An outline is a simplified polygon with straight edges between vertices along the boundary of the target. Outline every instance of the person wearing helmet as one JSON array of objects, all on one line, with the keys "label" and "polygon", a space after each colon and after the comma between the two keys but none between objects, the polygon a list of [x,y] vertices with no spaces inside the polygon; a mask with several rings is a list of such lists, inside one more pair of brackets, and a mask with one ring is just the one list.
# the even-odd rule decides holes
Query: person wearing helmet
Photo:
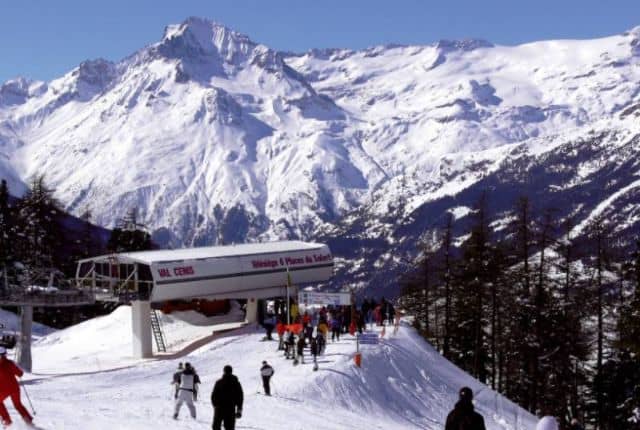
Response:
[{"label": "person wearing helmet", "polygon": [[475,411],[472,401],[473,399],[473,391],[468,387],[463,387],[459,393],[459,399],[454,408],[447,417],[445,430],[486,430],[483,417]]},{"label": "person wearing helmet", "polygon": [[0,347],[0,417],[4,426],[9,426],[12,422],[7,410],[4,405],[4,400],[8,397],[10,397],[15,408],[22,417],[25,422],[30,425],[33,419],[21,402],[20,395],[20,389],[17,378],[23,376],[23,371],[11,360],[6,357],[7,352],[5,347]]}]

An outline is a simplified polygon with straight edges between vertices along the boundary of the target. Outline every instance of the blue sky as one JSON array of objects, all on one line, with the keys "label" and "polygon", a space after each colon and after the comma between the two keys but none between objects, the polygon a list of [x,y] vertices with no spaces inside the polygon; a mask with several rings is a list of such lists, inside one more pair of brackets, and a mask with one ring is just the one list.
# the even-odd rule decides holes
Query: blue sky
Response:
[{"label": "blue sky", "polygon": [[116,61],[146,45],[159,40],[166,24],[182,22],[187,16],[199,16],[213,19],[248,35],[254,40],[280,50],[303,51],[313,47],[338,47],[361,48],[384,43],[427,44],[441,39],[484,38],[494,43],[511,45],[535,40],[565,38],[592,38],[620,33],[640,24],[640,0],[386,0],[171,0],[114,0],[102,1],[80,0],[0,0],[0,83],[17,75],[46,81],[60,76],[86,59],[101,57]]}]

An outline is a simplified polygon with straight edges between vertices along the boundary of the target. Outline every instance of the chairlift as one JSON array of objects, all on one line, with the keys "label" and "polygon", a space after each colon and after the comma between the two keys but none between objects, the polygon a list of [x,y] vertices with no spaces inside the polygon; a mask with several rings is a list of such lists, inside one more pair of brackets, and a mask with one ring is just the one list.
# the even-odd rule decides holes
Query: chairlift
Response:
[{"label": "chairlift", "polygon": [[6,330],[4,324],[0,324],[0,346],[1,346],[7,349],[12,349],[16,346],[17,342],[17,337],[14,331],[12,334],[9,330]]}]

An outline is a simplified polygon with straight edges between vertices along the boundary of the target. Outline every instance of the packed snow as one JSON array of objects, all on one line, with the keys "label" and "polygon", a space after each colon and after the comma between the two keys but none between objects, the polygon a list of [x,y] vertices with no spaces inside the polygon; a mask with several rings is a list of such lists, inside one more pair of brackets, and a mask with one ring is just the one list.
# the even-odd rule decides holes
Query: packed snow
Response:
[{"label": "packed snow", "polygon": [[[308,349],[305,364],[294,366],[277,349],[277,341],[262,341],[264,332],[252,325],[224,331],[220,325],[194,325],[182,319],[194,321],[195,314],[172,315],[173,329],[167,332],[189,334],[193,343],[204,336],[206,340],[197,348],[183,348],[185,343],[172,345],[170,352],[151,359],[133,359],[130,355],[130,308],[122,305],[111,314],[42,337],[33,345],[34,373],[24,377],[24,384],[36,410],[35,422],[43,429],[188,429],[209,428],[213,415],[209,397],[214,383],[221,375],[224,364],[231,364],[243,387],[245,395],[243,416],[237,423],[238,429],[343,429],[366,428],[421,429],[440,430],[461,386],[467,385],[475,391],[477,409],[484,416],[489,430],[534,430],[536,421],[534,417],[472,378],[443,358],[408,325],[401,325],[396,335],[389,329],[379,345],[362,346],[362,368],[354,366],[355,339],[346,334],[337,343],[328,342],[325,355],[319,356],[319,371],[313,372]],[[197,405],[197,420],[192,420],[184,408],[177,422],[173,420],[173,388],[170,383],[178,362],[192,362],[203,381]],[[276,368],[272,384],[273,398],[262,395],[259,370],[262,360],[270,362]],[[24,428],[14,410],[9,407],[17,429]],[[197,321],[201,324],[207,319],[200,316]],[[207,339],[210,332],[219,333]]]}]

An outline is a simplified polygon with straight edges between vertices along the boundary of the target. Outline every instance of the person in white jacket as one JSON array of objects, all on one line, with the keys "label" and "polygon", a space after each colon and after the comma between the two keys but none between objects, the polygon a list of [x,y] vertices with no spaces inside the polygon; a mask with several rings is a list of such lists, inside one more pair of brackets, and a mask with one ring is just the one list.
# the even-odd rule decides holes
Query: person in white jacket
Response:
[{"label": "person in white jacket", "polygon": [[549,416],[544,416],[538,423],[536,427],[536,430],[559,430],[558,422],[557,421],[555,417]]},{"label": "person in white jacket", "polygon": [[179,378],[180,383],[179,384],[178,392],[173,419],[178,419],[179,412],[183,403],[186,403],[192,418],[196,419],[196,409],[193,401],[197,398],[198,385],[200,381],[199,377],[190,363],[185,363],[184,370],[180,373]]}]

